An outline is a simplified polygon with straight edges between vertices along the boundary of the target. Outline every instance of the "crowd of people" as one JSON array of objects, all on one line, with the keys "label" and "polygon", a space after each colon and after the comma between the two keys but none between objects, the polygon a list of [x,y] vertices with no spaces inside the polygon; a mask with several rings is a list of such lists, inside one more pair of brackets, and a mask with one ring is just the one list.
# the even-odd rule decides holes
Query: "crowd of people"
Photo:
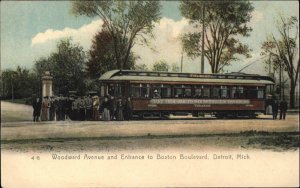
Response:
[{"label": "crowd of people", "polygon": [[101,102],[99,97],[96,95],[93,96],[92,95],[79,97],[75,96],[68,97],[58,96],[44,97],[42,101],[38,98],[35,98],[32,103],[33,109],[33,121],[63,121],[67,119],[81,121],[92,121],[105,120],[103,121],[117,120],[121,121],[124,120],[128,120],[132,118],[132,102],[130,96],[126,100],[120,98],[116,99],[112,96],[105,96],[103,101]]}]

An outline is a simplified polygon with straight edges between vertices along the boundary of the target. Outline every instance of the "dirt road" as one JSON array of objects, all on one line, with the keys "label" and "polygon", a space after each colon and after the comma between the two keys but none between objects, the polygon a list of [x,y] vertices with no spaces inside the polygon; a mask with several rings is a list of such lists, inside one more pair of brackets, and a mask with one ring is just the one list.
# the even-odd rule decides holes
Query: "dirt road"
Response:
[{"label": "dirt road", "polygon": [[183,119],[175,120],[167,120],[108,122],[80,122],[72,121],[32,123],[34,122],[14,123],[2,123],[1,144],[2,149],[15,151],[26,152],[33,150],[62,151],[103,150],[107,151],[116,150],[125,150],[162,149],[169,148],[173,149],[188,148],[192,150],[204,149],[206,150],[220,148],[234,149],[257,148],[264,148],[277,150],[284,149],[295,148],[299,147],[299,136],[298,132],[299,128],[297,115],[290,115],[287,120],[273,120],[262,117],[258,119],[222,120],[210,119],[187,120]]},{"label": "dirt road", "polygon": [[[257,142],[260,148],[265,147],[261,145],[262,142],[273,147],[275,145],[283,146],[287,148],[299,147],[299,116],[295,115],[288,115],[287,120],[273,120],[268,116],[261,115],[256,119],[217,119],[209,117],[197,119],[189,118],[174,118],[167,120],[154,120],[126,121],[112,121],[108,122],[100,121],[69,121],[40,122],[36,123],[28,121],[14,122],[1,122],[1,145],[2,149],[9,150],[26,151],[32,150],[52,150],[53,148],[60,151],[69,150],[74,151],[87,150],[113,150],[126,149],[167,148],[176,148],[181,147],[194,149],[222,147],[229,148],[254,147]],[[31,112],[31,106],[5,104],[6,111],[13,111],[20,115],[23,113],[23,118]]]},{"label": "dirt road", "polygon": [[186,119],[172,120],[157,120],[135,121],[124,121],[120,122],[116,121],[104,122],[105,121],[93,122],[94,121],[86,122],[71,121],[51,122],[42,122],[38,123],[30,122],[19,123],[21,122],[2,123],[2,131],[1,140],[39,139],[44,138],[58,138],[91,137],[113,137],[161,135],[188,135],[211,134],[237,133],[247,131],[252,131],[285,132],[294,132],[299,130],[298,119],[298,115],[290,115],[285,121],[281,120],[277,120],[275,121],[262,116],[258,119],[245,119],[231,120],[227,119],[223,120],[209,119],[185,120]]}]

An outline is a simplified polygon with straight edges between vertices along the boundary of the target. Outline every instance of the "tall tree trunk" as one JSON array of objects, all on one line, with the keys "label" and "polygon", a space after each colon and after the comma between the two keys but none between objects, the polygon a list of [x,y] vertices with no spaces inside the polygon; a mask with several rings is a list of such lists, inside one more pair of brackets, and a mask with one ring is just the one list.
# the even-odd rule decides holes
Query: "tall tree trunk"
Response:
[{"label": "tall tree trunk", "polygon": [[290,102],[290,108],[295,108],[295,87],[296,89],[295,85],[296,87],[294,80],[295,79],[290,79],[290,99],[289,104]]}]

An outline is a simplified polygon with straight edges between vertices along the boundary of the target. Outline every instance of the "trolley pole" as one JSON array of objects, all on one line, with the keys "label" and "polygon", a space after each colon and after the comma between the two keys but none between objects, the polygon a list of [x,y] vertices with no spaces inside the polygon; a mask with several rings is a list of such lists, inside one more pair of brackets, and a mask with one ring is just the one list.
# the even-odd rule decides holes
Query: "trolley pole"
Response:
[{"label": "trolley pole", "polygon": [[204,31],[205,33],[204,25],[204,21],[205,13],[204,15],[205,10],[205,6],[203,4],[202,13],[202,46],[201,61],[201,74],[205,73],[204,72]]}]

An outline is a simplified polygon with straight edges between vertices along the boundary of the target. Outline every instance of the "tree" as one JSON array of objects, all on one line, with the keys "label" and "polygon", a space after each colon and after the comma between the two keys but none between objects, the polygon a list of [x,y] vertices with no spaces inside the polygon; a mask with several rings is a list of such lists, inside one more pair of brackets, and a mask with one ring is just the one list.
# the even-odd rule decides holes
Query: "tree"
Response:
[{"label": "tree", "polygon": [[148,71],[148,68],[146,64],[138,64],[134,66],[134,70],[141,71]]},{"label": "tree", "polygon": [[19,66],[14,70],[10,69],[4,70],[1,74],[1,94],[3,98],[12,99],[18,99],[27,98],[31,97],[33,93],[36,93],[39,89],[36,85],[36,84],[39,80],[34,76],[36,75],[28,70],[28,69]]},{"label": "tree", "polygon": [[14,90],[16,83],[15,79],[17,75],[15,70],[8,69],[1,72],[2,89],[1,94],[3,98],[9,98],[13,99],[15,98],[14,94]]},{"label": "tree", "polygon": [[180,72],[180,67],[175,63],[173,63],[172,66],[171,70],[173,71],[171,72]]},{"label": "tree", "polygon": [[84,93],[85,89],[84,78],[85,80],[84,66],[86,57],[82,47],[78,44],[73,44],[71,39],[65,39],[58,42],[57,46],[57,50],[48,57],[39,59],[35,64],[35,70],[40,79],[45,71],[50,71],[53,77],[54,90],[56,94],[66,94],[70,90],[76,90],[80,92],[80,93]]},{"label": "tree", "polygon": [[[88,75],[93,79],[99,78],[99,76],[107,71],[119,68],[117,64],[114,60],[115,59],[116,59],[114,51],[113,43],[113,39],[111,36],[108,32],[102,30],[97,33],[93,39],[91,48],[88,53],[87,70]],[[124,69],[133,69],[136,57],[135,57],[132,52],[129,57],[128,63],[124,66]]]},{"label": "tree", "polygon": [[104,23],[102,30],[108,33],[112,39],[113,43],[114,62],[116,62],[118,68],[122,69],[127,66],[130,58],[131,51],[135,44],[139,43],[148,45],[148,37],[154,37],[153,34],[154,23],[160,19],[160,3],[157,1],[72,1],[72,12],[76,15],[82,15],[90,17],[94,17],[97,16],[101,18]]},{"label": "tree", "polygon": [[155,71],[168,72],[170,67],[169,66],[165,60],[161,60],[156,62],[155,62],[153,66],[152,71]]},{"label": "tree", "polygon": [[[251,18],[251,13],[254,9],[252,5],[249,1],[232,1],[226,0],[224,1],[182,1],[180,7],[182,15],[187,18],[197,31],[191,33],[183,34],[182,39],[183,47],[188,56],[196,58],[201,55],[202,51],[201,50],[202,23],[204,22],[204,42],[205,44],[203,52],[210,65],[212,73],[218,73],[226,66],[230,65],[234,61],[238,60],[238,55],[242,55],[248,58],[250,50],[247,45],[241,43],[238,37],[247,37],[252,30],[247,24]],[[203,18],[203,10],[205,15]]]},{"label": "tree", "polygon": [[297,17],[293,16],[286,18],[280,15],[278,22],[277,29],[279,33],[279,37],[275,37],[273,33],[270,37],[267,37],[266,41],[262,45],[262,51],[263,49],[262,55],[269,55],[271,60],[269,63],[272,63],[276,71],[281,68],[286,72],[289,78],[290,82],[290,107],[293,108],[295,107],[295,91],[298,80],[299,70],[299,55],[297,55],[298,51],[298,21]]}]

